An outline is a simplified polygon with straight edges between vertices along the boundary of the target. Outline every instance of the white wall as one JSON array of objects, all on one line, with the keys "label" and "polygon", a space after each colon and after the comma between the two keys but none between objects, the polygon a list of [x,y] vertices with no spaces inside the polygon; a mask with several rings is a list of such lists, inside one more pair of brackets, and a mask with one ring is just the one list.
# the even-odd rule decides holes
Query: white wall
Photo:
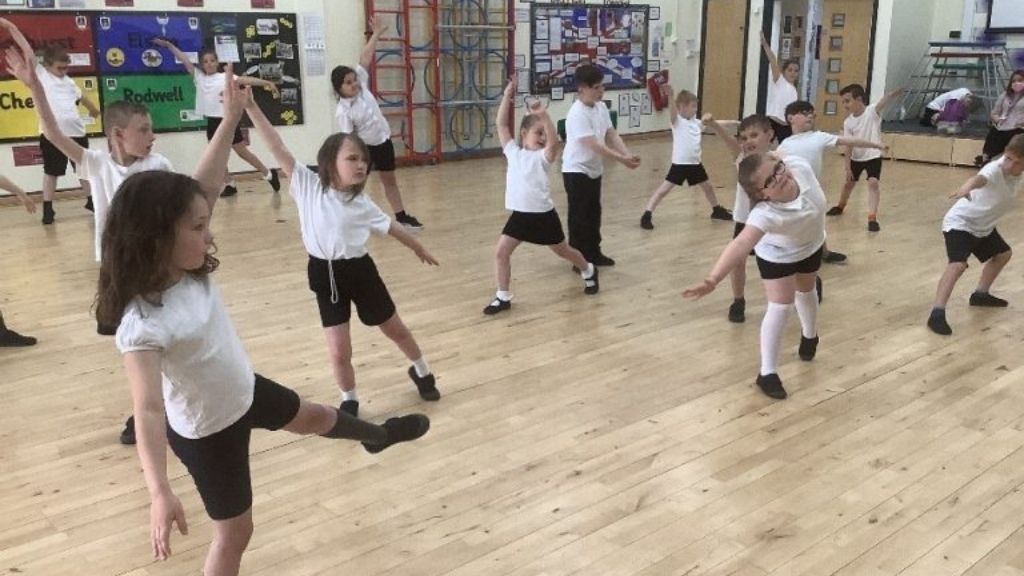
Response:
[{"label": "white wall", "polygon": [[[935,39],[932,24],[932,14],[913,3],[894,0],[880,0],[876,32],[876,41],[871,100],[877,100],[885,93],[906,85],[928,47],[928,42]],[[957,8],[957,27],[959,27],[960,10]]]},{"label": "white wall", "polygon": [[[329,83],[329,71],[335,64],[356,62],[363,42],[363,2],[354,0],[277,0],[275,12],[296,13],[299,21],[299,41],[302,46],[305,38],[302,23],[303,13],[315,13],[325,17],[327,44],[327,76],[307,77],[307,63],[302,61],[302,79],[305,123],[300,126],[278,127],[296,157],[304,161],[313,161],[320,143],[330,132],[333,121],[334,102]],[[195,166],[206,144],[205,133],[198,131],[194,132],[158,134],[155,149],[169,158],[177,169],[188,172]],[[41,166],[14,167],[10,144],[0,144],[0,173],[4,174],[29,191],[39,190],[42,176]],[[217,0],[206,2],[207,9],[222,12],[250,12],[250,0]],[[158,10],[179,11],[176,0],[137,0],[136,9],[142,11]],[[253,150],[266,162],[272,162],[270,155],[254,135]],[[233,171],[248,171],[252,168],[233,155],[230,166]],[[86,10],[106,10],[103,0],[86,0]],[[66,175],[59,183],[60,188],[77,188],[78,181]],[[105,138],[93,138],[90,146],[105,146]]]}]

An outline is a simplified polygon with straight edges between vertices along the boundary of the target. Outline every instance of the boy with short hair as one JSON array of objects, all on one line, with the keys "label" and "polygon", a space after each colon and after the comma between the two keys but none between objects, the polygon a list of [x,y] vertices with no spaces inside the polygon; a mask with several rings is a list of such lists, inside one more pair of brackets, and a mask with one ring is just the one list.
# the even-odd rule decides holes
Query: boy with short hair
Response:
[{"label": "boy with short hair", "polygon": [[[664,181],[651,196],[641,218],[641,227],[650,231],[654,228],[652,220],[653,211],[663,198],[676,186],[681,186],[685,183],[700,187],[712,208],[711,219],[732,221],[732,214],[719,204],[701,160],[701,136],[705,125],[696,116],[699,101],[695,94],[683,89],[676,96],[672,117],[670,121],[673,138],[672,163]],[[672,88],[668,85],[667,90],[672,94]]]},{"label": "boy with short hair", "polygon": [[[880,197],[880,179],[882,164],[882,154],[878,149],[847,146],[846,155],[846,178],[839,203],[828,210],[827,215],[837,216],[842,214],[862,173],[866,172],[869,192],[868,230],[872,232],[881,231],[877,219]],[[881,141],[881,123],[884,112],[906,89],[900,88],[885,95],[876,104],[866,104],[867,95],[862,85],[854,83],[843,87],[840,91],[842,105],[849,114],[844,121],[843,136],[876,142]]]},{"label": "boy with short hair", "polygon": [[602,100],[604,92],[604,74],[596,65],[585,63],[578,66],[575,71],[577,97],[566,118],[566,143],[562,160],[563,183],[568,197],[568,218],[569,244],[581,252],[587,261],[598,266],[613,266],[616,262],[601,251],[601,181],[605,159],[615,160],[634,170],[640,165],[640,158],[630,152],[611,123],[609,111]]},{"label": "boy with short hair", "polygon": [[944,216],[942,227],[948,259],[948,264],[938,284],[935,301],[926,326],[939,335],[951,335],[952,330],[946,320],[945,307],[956,283],[968,266],[967,259],[973,253],[984,265],[977,287],[970,297],[970,306],[995,307],[1006,307],[1008,302],[989,293],[991,286],[1012,255],[1011,249],[996,229],[996,222],[1010,209],[1019,189],[1024,171],[1024,135],[1017,135],[1009,143],[1002,156],[984,166],[976,175],[969,179],[950,198],[959,198]]}]

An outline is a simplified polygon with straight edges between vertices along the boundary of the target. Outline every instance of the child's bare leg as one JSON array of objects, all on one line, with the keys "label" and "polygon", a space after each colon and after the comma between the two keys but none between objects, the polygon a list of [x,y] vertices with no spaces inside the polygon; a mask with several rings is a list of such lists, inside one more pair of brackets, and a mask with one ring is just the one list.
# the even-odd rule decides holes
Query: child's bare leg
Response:
[{"label": "child's bare leg", "polygon": [[233,144],[232,148],[236,154],[259,172],[261,176],[265,177],[269,175],[269,170],[262,162],[249,148],[244,142],[239,142],[241,143]]},{"label": "child's bare leg", "polygon": [[868,178],[868,190],[869,218],[875,219],[878,213],[880,201],[880,184],[877,178]]},{"label": "child's bare leg", "polygon": [[647,212],[653,212],[657,206],[662,200],[676,185],[666,180],[657,188],[650,198],[645,209]]},{"label": "child's bare leg", "polygon": [[568,246],[567,242],[563,240],[560,244],[550,246],[550,249],[558,256],[570,262],[582,271],[586,271],[588,268],[588,263],[580,251]]},{"label": "child's bare leg", "polygon": [[351,362],[352,351],[349,322],[338,325],[324,328],[329,354],[332,367],[338,387],[344,392],[353,391],[356,385],[353,366]]},{"label": "child's bare leg", "polygon": [[955,285],[968,266],[966,262],[949,262],[938,284],[933,308],[944,309],[945,308]]},{"label": "child's bare leg", "polygon": [[515,238],[502,234],[499,238],[496,248],[495,255],[495,265],[498,290],[507,293],[510,289],[511,271],[511,255],[521,242]]},{"label": "child's bare leg", "polygon": [[1008,250],[992,257],[984,264],[976,291],[985,293],[989,292],[991,286],[1010,259],[1012,255],[1012,251]]},{"label": "child's bare leg", "polygon": [[235,576],[239,574],[241,558],[249,542],[253,532],[252,514],[250,509],[240,515],[230,519],[213,521],[213,538],[206,559],[204,567],[204,576]]},{"label": "child's bare leg", "polygon": [[735,300],[743,300],[744,298],[746,278],[746,269],[745,263],[736,267],[730,272],[730,280],[733,296]]},{"label": "child's bare leg", "polygon": [[51,203],[54,199],[58,178],[55,176],[44,174],[42,188],[43,196],[43,200]]},{"label": "child's bare leg", "polygon": [[404,212],[404,205],[399,188],[395,171],[378,171],[379,178],[383,186],[386,198],[394,213]]},{"label": "child's bare leg", "polygon": [[408,359],[414,362],[422,359],[422,353],[416,341],[411,332],[402,321],[396,311],[389,319],[379,326],[382,333],[394,342]]},{"label": "child's bare leg", "polygon": [[841,209],[845,209],[854,190],[857,184],[857,180],[846,180],[844,184],[838,204]]},{"label": "child's bare leg", "polygon": [[701,189],[704,194],[706,199],[709,203],[709,205],[713,208],[719,205],[719,202],[715,193],[709,181],[704,181],[698,185]]}]

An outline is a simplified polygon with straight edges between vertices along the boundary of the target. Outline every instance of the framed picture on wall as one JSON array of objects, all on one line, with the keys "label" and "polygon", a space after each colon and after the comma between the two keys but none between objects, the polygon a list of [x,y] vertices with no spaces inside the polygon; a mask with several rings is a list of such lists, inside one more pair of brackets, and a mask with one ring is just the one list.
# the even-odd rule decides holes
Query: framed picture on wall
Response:
[{"label": "framed picture on wall", "polygon": [[825,115],[829,116],[833,116],[837,114],[838,107],[836,100],[827,100],[825,103]]},{"label": "framed picture on wall", "polygon": [[660,12],[661,8],[658,6],[651,6],[649,9],[649,20],[660,20],[661,16]]},{"label": "framed picture on wall", "polygon": [[839,86],[839,81],[836,79],[829,79],[826,83],[826,93],[831,94],[838,94],[840,89]]},{"label": "framed picture on wall", "polygon": [[830,40],[829,45],[830,50],[835,52],[842,51],[843,45],[843,36],[830,36]]},{"label": "framed picture on wall", "polygon": [[793,39],[792,45],[794,49],[800,49],[801,47],[801,37],[799,36],[794,36]]},{"label": "framed picture on wall", "polygon": [[831,28],[843,28],[845,25],[845,13],[833,13],[831,23]]},{"label": "framed picture on wall", "polygon": [[785,16],[784,20],[783,29],[783,34],[790,34],[792,31],[792,16]]},{"label": "framed picture on wall", "polygon": [[842,71],[841,58],[828,58],[828,73],[839,73]]},{"label": "framed picture on wall", "polygon": [[803,27],[803,17],[801,16],[796,16],[794,22],[796,30],[797,29],[802,29]]}]

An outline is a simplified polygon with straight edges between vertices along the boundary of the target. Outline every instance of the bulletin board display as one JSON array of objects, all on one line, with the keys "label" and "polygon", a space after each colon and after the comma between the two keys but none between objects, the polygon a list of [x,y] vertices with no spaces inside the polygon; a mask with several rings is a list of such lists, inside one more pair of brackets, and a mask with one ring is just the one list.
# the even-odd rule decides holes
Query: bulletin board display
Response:
[{"label": "bulletin board display", "polygon": [[[217,48],[222,63],[236,58],[235,74],[257,77],[275,82],[281,93],[281,99],[275,99],[269,90],[256,88],[253,95],[273,125],[303,124],[301,77],[296,16],[288,13],[88,12],[35,12],[13,11],[0,14],[15,23],[37,51],[51,44],[59,44],[67,49],[72,62],[67,74],[81,86],[87,83],[90,90],[82,90],[102,107],[107,103],[126,99],[150,107],[156,132],[165,132],[205,129],[206,121],[195,113],[196,95],[192,78],[169,50],[152,44],[154,38],[166,38],[172,41],[195,63],[204,47]],[[35,140],[39,134],[33,102],[26,88],[0,70],[0,142]],[[87,127],[90,135],[102,135],[101,124],[97,121]],[[6,37],[0,41],[0,49],[10,43]]]},{"label": "bulletin board display", "polygon": [[531,93],[546,94],[556,91],[574,92],[576,88],[574,70],[582,61],[597,65],[604,73],[606,90],[643,88],[646,84],[649,5],[612,6],[573,4],[533,4],[531,6],[530,20],[531,36]]}]

